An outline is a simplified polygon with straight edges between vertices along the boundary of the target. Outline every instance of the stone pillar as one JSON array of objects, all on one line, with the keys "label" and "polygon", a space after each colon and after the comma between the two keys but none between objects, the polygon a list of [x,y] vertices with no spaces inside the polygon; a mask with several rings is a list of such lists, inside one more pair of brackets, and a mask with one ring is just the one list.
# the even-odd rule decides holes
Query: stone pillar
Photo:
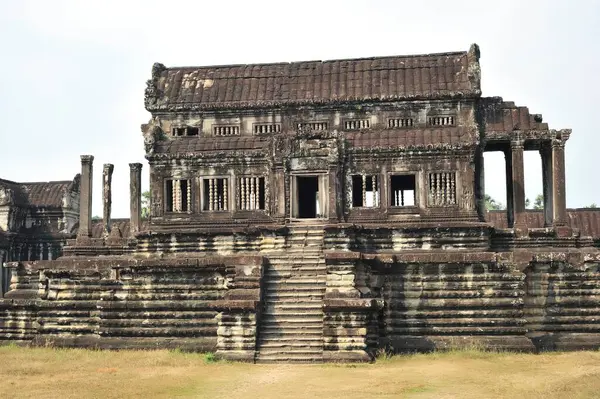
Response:
[{"label": "stone pillar", "polygon": [[551,227],[553,223],[553,181],[552,158],[552,151],[550,143],[544,143],[540,149],[540,153],[542,164],[543,193],[544,201],[543,205],[544,213],[544,227]]},{"label": "stone pillar", "polygon": [[513,188],[512,157],[510,148],[504,151],[505,160],[506,190],[506,202],[507,222],[507,226],[511,229],[514,225],[514,203]]},{"label": "stone pillar", "polygon": [[142,193],[141,188],[141,177],[142,163],[129,163],[130,171],[130,231],[132,235],[140,231],[141,219],[141,197]]},{"label": "stone pillar", "polygon": [[6,284],[4,264],[5,261],[4,256],[4,251],[0,250],[0,298],[3,298],[6,288],[5,286]]},{"label": "stone pillar", "polygon": [[474,157],[475,176],[474,183],[474,191],[476,203],[476,207],[478,215],[479,221],[486,221],[487,217],[486,213],[485,190],[485,169],[484,154],[482,149],[478,148]]},{"label": "stone pillar", "polygon": [[511,140],[511,147],[512,188],[513,216],[514,224],[513,226],[517,235],[527,235],[527,229],[525,215],[525,197],[524,174],[524,140]]},{"label": "stone pillar", "polygon": [[111,189],[112,177],[114,166],[113,164],[104,164],[103,169],[103,232],[104,236],[108,236],[111,231],[111,217],[112,195]]},{"label": "stone pillar", "polygon": [[568,227],[569,226],[566,209],[565,158],[564,148],[566,142],[570,135],[570,131],[560,131],[552,141],[552,190],[553,212],[553,223],[558,236],[565,236],[570,235],[571,231]]},{"label": "stone pillar", "polygon": [[79,224],[78,237],[91,237],[92,206],[92,193],[93,171],[93,163],[94,157],[91,155],[81,155],[81,162],[82,170],[81,174],[80,197],[80,207]]}]

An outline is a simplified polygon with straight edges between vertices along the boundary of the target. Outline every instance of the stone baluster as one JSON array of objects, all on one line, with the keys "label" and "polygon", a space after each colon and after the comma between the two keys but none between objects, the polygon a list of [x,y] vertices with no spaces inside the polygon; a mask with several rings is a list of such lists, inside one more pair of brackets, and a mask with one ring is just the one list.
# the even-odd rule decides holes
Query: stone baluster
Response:
[{"label": "stone baluster", "polygon": [[209,186],[209,190],[208,194],[209,200],[209,210],[212,211],[214,210],[214,195],[213,197],[214,191],[213,187],[214,181],[214,179],[210,178],[209,180],[208,178]]},{"label": "stone baluster", "polygon": [[378,184],[378,176],[376,175],[372,176],[374,201],[374,206],[377,207],[379,206]]},{"label": "stone baluster", "polygon": [[251,199],[250,194],[250,179],[246,177],[245,180],[245,190],[246,203],[245,208],[246,210],[250,210]]},{"label": "stone baluster", "polygon": [[245,210],[247,209],[246,202],[246,182],[244,177],[243,177],[239,179],[240,181],[241,204],[241,209]]},{"label": "stone baluster", "polygon": [[362,177],[362,199],[363,207],[365,207],[367,206],[366,201],[366,194],[367,178],[365,174],[364,174],[360,177]]},{"label": "stone baluster", "polygon": [[228,179],[222,179],[223,181],[223,194],[222,205],[222,209],[226,211],[228,210],[228,205],[227,207],[228,201],[228,183],[227,185]]},{"label": "stone baluster", "polygon": [[255,209],[256,202],[255,193],[256,195],[255,185],[255,181],[254,177],[251,177],[250,180],[250,200],[251,198],[250,205],[250,209],[253,210]]},{"label": "stone baluster", "polygon": [[438,183],[439,173],[433,173],[433,177],[434,197],[434,205],[439,205],[439,187]]},{"label": "stone baluster", "polygon": [[188,213],[192,213],[192,196],[191,194],[192,182],[191,180],[187,180],[186,188],[187,188],[186,196],[187,200],[186,207],[187,205],[187,209],[186,209]]},{"label": "stone baluster", "polygon": [[456,204],[456,174],[454,173],[452,174],[451,175],[451,184],[450,188],[451,202],[452,204]]}]

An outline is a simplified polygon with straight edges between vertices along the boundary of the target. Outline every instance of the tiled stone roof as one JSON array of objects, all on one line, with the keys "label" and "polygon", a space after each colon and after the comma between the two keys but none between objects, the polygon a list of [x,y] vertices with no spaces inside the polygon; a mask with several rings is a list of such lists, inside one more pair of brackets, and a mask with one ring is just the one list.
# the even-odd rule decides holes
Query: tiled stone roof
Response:
[{"label": "tiled stone roof", "polygon": [[324,61],[307,61],[286,63],[166,68],[160,64],[155,64],[152,79],[148,81],[146,93],[146,109],[152,110],[216,109],[221,108],[244,108],[360,101],[442,98],[480,95],[479,62],[479,49],[473,44],[471,51],[421,55],[380,57]]},{"label": "tiled stone roof", "polygon": [[28,203],[30,206],[43,207],[61,207],[62,205],[63,198],[69,187],[72,183],[72,181],[56,181],[52,182],[21,183],[21,185],[28,199]]},{"label": "tiled stone roof", "polygon": [[70,180],[66,181],[34,182],[21,183],[13,182],[8,180],[0,179],[0,188],[4,188],[9,189],[12,193],[12,200],[15,205],[23,207],[35,207],[58,208],[62,207],[63,203],[63,198],[67,191],[73,189],[77,190],[78,176],[75,181]]},{"label": "tiled stone roof", "polygon": [[[590,236],[596,238],[600,238],[600,209],[596,208],[581,208],[577,209],[567,209],[568,220],[570,227],[580,230],[581,236]],[[533,228],[539,228],[544,227],[544,213],[540,210],[526,210],[526,218],[527,226]],[[494,227],[501,228],[507,228],[507,224],[506,211],[490,211],[487,215],[487,219]]]},{"label": "tiled stone roof", "polygon": [[522,131],[533,130],[548,130],[548,124],[542,121],[542,115],[538,114],[531,114],[527,107],[517,106],[512,102],[504,101],[500,98],[496,97],[485,98],[485,111],[486,131],[493,131],[512,132],[518,130]]}]

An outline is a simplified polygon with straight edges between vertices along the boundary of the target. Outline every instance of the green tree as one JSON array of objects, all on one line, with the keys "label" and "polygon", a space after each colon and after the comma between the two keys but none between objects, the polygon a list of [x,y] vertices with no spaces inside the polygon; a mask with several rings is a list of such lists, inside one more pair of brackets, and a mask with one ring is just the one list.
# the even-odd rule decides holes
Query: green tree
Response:
[{"label": "green tree", "polygon": [[487,194],[485,196],[485,205],[487,210],[504,210],[505,206],[501,203],[497,202],[494,198]]},{"label": "green tree", "polygon": [[533,207],[533,209],[540,210],[544,208],[544,198],[543,194],[538,194],[535,199]]},{"label": "green tree", "polygon": [[586,208],[598,208],[598,205],[595,203],[593,203],[591,204],[583,207]]},{"label": "green tree", "polygon": [[144,191],[142,194],[142,204],[141,215],[142,219],[146,219],[149,218],[150,214],[150,198],[151,196],[149,191]]}]

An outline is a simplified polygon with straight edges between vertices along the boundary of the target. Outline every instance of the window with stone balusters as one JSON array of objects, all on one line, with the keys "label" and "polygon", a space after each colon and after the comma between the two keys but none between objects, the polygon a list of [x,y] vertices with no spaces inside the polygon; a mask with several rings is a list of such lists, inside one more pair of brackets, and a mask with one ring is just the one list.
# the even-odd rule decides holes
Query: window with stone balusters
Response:
[{"label": "window with stone balusters", "polygon": [[246,211],[261,210],[265,209],[266,196],[265,177],[239,177],[237,180],[237,209]]},{"label": "window with stone balusters", "polygon": [[414,174],[407,174],[405,175],[394,175],[390,176],[390,205],[393,207],[414,207],[416,204],[416,179]]},{"label": "window with stone balusters", "polygon": [[380,199],[379,192],[380,186],[379,177],[376,175],[352,175],[352,207],[363,207],[368,208],[379,207]]},{"label": "window with stone balusters", "polygon": [[190,201],[191,197],[191,187],[190,180],[180,179],[173,179],[171,180],[166,180],[165,189],[165,196],[166,210],[167,212],[182,213],[191,211]]},{"label": "window with stone balusters", "polygon": [[229,211],[229,201],[228,203],[229,191],[228,178],[203,178],[203,211]]},{"label": "window with stone balusters", "polygon": [[456,204],[456,172],[436,172],[429,174],[429,186],[428,201],[430,206],[448,206]]}]

